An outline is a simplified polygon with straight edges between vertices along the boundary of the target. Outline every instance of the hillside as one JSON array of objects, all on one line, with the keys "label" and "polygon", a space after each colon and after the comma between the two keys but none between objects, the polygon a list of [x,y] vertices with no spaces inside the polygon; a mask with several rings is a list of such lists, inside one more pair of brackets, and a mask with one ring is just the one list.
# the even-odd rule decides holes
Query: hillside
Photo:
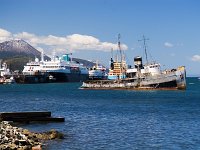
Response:
[{"label": "hillside", "polygon": [[33,60],[33,58],[25,56],[13,56],[15,57],[3,59],[3,62],[6,62],[7,66],[8,64],[9,69],[13,71],[18,70],[22,71],[24,67],[24,65],[28,62],[30,61],[28,60]]},{"label": "hillside", "polygon": [[72,58],[72,60],[82,64],[88,68],[92,68],[95,64],[96,63],[90,62],[90,61],[78,58]]}]

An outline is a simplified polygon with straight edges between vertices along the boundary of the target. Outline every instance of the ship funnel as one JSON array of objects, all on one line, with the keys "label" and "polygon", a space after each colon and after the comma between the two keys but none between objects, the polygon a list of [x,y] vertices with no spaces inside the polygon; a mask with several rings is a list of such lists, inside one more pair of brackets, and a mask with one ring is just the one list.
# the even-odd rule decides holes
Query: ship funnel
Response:
[{"label": "ship funnel", "polygon": [[63,60],[67,62],[71,60],[70,59],[69,54],[64,54],[62,57]]},{"label": "ship funnel", "polygon": [[135,68],[140,69],[144,68],[143,67],[142,61],[142,57],[138,56],[134,58],[134,60]]},{"label": "ship funnel", "polygon": [[114,63],[112,58],[111,57],[110,65],[110,69],[114,70],[112,69],[114,69]]}]

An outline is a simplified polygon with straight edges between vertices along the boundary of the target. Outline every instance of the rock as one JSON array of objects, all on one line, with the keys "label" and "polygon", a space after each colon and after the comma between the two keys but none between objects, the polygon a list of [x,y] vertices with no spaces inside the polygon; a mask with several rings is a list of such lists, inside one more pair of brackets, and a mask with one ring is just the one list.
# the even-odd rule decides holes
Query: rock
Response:
[{"label": "rock", "polygon": [[65,136],[61,133],[55,130],[51,130],[47,132],[39,133],[30,132],[29,130],[15,127],[11,126],[8,122],[2,121],[4,122],[0,122],[0,150],[8,150],[6,149],[13,150],[31,150],[29,149],[36,150],[40,150],[42,149],[40,141],[46,140],[59,139],[63,139],[64,137]]},{"label": "rock", "polygon": [[9,148],[12,150],[17,150],[17,145],[13,143],[9,145]]},{"label": "rock", "polygon": [[19,144],[20,146],[24,146],[29,144],[29,142],[25,140],[19,140]]},{"label": "rock", "polygon": [[42,150],[42,149],[41,145],[37,145],[37,146],[32,147],[32,150]]},{"label": "rock", "polygon": [[61,133],[53,129],[54,130],[50,130],[49,135],[50,133],[50,139],[63,139],[64,137],[65,136]]},{"label": "rock", "polygon": [[30,134],[29,130],[25,129],[21,132],[25,135],[28,136]]}]

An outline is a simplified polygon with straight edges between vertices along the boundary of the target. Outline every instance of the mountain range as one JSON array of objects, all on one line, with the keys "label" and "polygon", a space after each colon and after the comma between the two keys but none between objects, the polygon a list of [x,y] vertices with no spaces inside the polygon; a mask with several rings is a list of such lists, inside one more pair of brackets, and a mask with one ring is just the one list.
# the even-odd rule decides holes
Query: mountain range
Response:
[{"label": "mountain range", "polygon": [[[0,43],[0,60],[1,58],[2,62],[6,62],[10,69],[10,70],[15,71],[13,70],[18,70],[22,71],[24,67],[25,64],[31,60],[34,60],[36,56],[37,57],[40,58],[41,52],[40,52],[32,46],[25,41],[23,40],[10,40],[12,41],[7,41]],[[89,68],[90,68],[96,64],[94,63],[83,59],[77,58],[72,58],[73,60],[83,64],[84,65]],[[47,56],[45,56],[45,60],[49,60],[50,58]]]}]

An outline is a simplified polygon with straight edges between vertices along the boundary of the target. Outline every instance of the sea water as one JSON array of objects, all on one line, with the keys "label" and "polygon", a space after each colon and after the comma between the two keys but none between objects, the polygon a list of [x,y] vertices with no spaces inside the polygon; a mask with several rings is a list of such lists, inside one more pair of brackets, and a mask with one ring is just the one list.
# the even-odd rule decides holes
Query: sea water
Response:
[{"label": "sea water", "polygon": [[81,83],[62,83],[40,84],[22,84],[0,85],[0,112],[27,111],[51,111],[53,116],[58,117],[58,116],[65,117],[65,123],[33,123],[21,126],[32,131],[41,132],[47,131],[51,129],[55,129],[65,134],[65,139],[48,141],[46,143],[45,149],[54,150],[76,149],[80,150],[109,149],[119,150],[124,149],[196,149],[200,149],[200,80],[197,78],[187,78],[187,89],[184,91],[174,90],[170,91],[158,90],[143,91],[125,90],[80,90]]}]

